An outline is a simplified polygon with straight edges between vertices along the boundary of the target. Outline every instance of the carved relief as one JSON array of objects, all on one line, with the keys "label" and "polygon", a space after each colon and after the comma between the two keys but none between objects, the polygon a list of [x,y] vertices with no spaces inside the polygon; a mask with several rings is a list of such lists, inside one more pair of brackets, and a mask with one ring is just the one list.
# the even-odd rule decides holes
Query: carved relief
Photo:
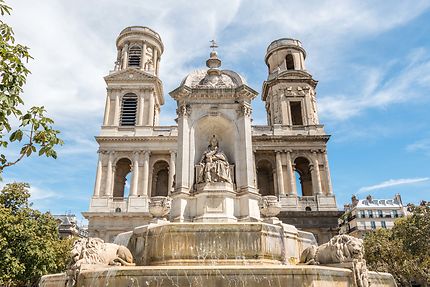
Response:
[{"label": "carved relief", "polygon": [[178,117],[189,116],[191,115],[191,106],[185,104],[181,104],[177,109],[176,112],[178,116]]},{"label": "carved relief", "polygon": [[240,105],[238,109],[236,111],[239,117],[244,116],[249,116],[247,117],[251,116],[252,112],[252,108],[247,104],[244,104]]}]

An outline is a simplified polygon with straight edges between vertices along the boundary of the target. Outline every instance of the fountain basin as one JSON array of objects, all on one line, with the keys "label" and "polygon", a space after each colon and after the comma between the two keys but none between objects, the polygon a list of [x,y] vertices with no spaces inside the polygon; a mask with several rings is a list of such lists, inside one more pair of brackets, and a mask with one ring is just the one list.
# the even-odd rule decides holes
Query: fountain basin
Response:
[{"label": "fountain basin", "polygon": [[280,223],[272,224],[261,222],[215,223],[180,223],[163,222],[156,224],[151,224],[135,228],[131,235],[127,233],[119,236],[129,238],[127,242],[121,242],[131,250],[137,265],[141,266],[212,265],[235,265],[292,264],[297,263],[303,250],[311,245],[316,244],[314,236],[310,233],[297,230],[294,226]]},{"label": "fountain basin", "polygon": [[[78,277],[77,287],[89,286],[93,287],[136,286],[164,287],[193,286],[218,287],[245,286],[249,287],[256,286],[286,287],[295,286],[311,286],[315,287],[324,286],[349,287],[356,286],[351,269],[306,265],[260,265],[240,266],[188,266],[184,267],[176,266],[153,266],[119,267],[105,268],[82,271]],[[391,274],[383,273],[369,272],[370,286],[375,287],[392,287],[396,286],[394,279]],[[43,277],[40,283],[41,287],[53,287],[64,286],[66,278],[64,274],[54,274]]]}]

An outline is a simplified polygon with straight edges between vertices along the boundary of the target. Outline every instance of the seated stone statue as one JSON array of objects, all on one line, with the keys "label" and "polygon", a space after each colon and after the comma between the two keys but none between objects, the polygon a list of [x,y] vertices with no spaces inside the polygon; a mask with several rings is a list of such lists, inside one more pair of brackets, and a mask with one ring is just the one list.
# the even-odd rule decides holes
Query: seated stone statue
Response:
[{"label": "seated stone statue", "polygon": [[201,167],[197,182],[199,183],[208,182],[225,182],[232,183],[229,165],[226,155],[222,152],[218,145],[218,141],[214,135],[209,141],[209,145],[203,154],[199,164]]}]

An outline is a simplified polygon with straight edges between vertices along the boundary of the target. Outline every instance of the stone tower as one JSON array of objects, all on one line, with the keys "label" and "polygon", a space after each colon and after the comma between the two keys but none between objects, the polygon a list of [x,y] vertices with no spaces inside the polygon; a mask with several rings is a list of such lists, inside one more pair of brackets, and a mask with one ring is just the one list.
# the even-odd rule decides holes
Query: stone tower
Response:
[{"label": "stone tower", "polygon": [[99,154],[94,191],[89,210],[83,214],[89,221],[89,231],[91,236],[97,236],[109,241],[118,233],[131,229],[148,221],[150,217],[147,204],[149,197],[159,195],[167,195],[173,185],[174,165],[176,154],[176,127],[159,127],[160,106],[164,104],[162,83],[159,78],[160,60],[164,47],[159,34],[149,28],[140,26],[133,26],[123,29],[116,40],[117,54],[114,70],[104,78],[107,85],[107,96],[103,123],[100,134],[96,139],[99,145]]},{"label": "stone tower", "polygon": [[265,59],[268,69],[268,79],[263,83],[262,94],[262,99],[265,103],[268,126],[253,126],[253,143],[255,153],[258,185],[261,194],[275,194],[279,196],[283,207],[282,218],[285,222],[293,224],[298,227],[314,233],[319,240],[325,242],[336,233],[338,211],[333,193],[327,156],[326,146],[329,136],[324,132],[323,125],[319,124],[316,101],[316,94],[315,90],[317,83],[308,72],[305,67],[306,53],[299,40],[283,38],[272,42],[268,47]]}]

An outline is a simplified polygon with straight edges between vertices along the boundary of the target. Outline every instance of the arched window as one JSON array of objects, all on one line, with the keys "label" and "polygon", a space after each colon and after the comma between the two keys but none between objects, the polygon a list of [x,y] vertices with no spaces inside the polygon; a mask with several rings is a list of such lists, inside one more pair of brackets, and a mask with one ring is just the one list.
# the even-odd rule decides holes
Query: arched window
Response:
[{"label": "arched window", "polygon": [[168,196],[168,190],[169,170],[169,166],[167,162],[165,161],[158,161],[154,164],[153,169],[152,184],[151,195],[152,196]]},{"label": "arched window", "polygon": [[286,59],[286,66],[287,70],[293,70],[295,69],[294,64],[294,59],[292,54],[287,54]]},{"label": "arched window", "polygon": [[301,188],[301,192],[302,196],[312,196],[313,194],[312,178],[310,168],[310,161],[303,157],[299,157],[294,161],[296,172],[297,186]]},{"label": "arched window", "polygon": [[119,160],[118,161],[116,165],[115,172],[114,184],[113,195],[114,198],[121,199],[128,196],[129,186],[130,177],[131,173],[131,162],[128,158],[123,158]]},{"label": "arched window", "polygon": [[121,126],[134,126],[136,123],[137,103],[137,96],[134,94],[127,94],[123,96],[121,110]]},{"label": "arched window", "polygon": [[274,188],[273,170],[272,165],[269,161],[265,160],[261,160],[263,161],[258,162],[257,169],[257,183],[259,191],[262,196],[271,195],[275,195]]},{"label": "arched window", "polygon": [[131,47],[130,47],[128,55],[128,66],[131,67],[140,67],[141,63],[141,59],[142,51],[141,47],[137,46],[133,46]]}]

